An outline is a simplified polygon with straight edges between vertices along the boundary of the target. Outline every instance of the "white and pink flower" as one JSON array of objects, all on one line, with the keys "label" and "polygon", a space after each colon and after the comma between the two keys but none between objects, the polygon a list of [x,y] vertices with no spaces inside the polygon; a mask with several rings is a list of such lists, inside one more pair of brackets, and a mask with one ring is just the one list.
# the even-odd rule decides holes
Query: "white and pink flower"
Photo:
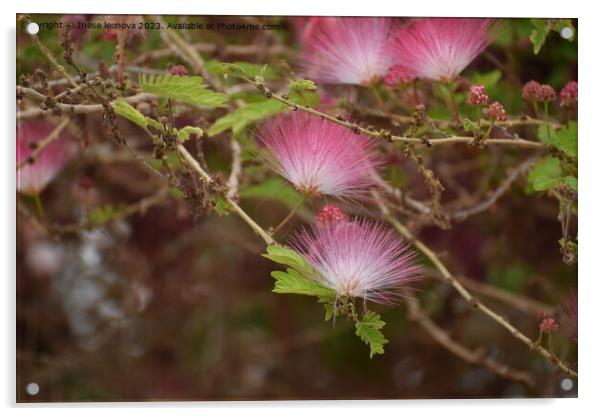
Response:
[{"label": "white and pink flower", "polygon": [[385,76],[389,68],[393,63],[393,57],[387,43],[396,25],[395,20],[391,18],[373,18],[369,17],[355,18],[343,18],[313,18],[307,22],[308,26],[303,33],[302,38],[303,47],[302,64],[306,77],[320,83],[329,84],[344,84],[367,85],[375,83]]},{"label": "white and pink flower", "polygon": [[259,130],[258,139],[269,150],[267,161],[277,172],[288,180],[301,192],[307,195],[329,195],[344,199],[354,199],[363,197],[374,184],[373,175],[374,169],[380,164],[377,160],[373,141],[363,136],[355,134],[345,127],[317,118],[305,113],[296,112],[279,116],[263,125]]},{"label": "white and pink flower", "polygon": [[318,226],[310,230],[303,230],[294,237],[292,244],[295,249],[305,256],[319,274],[320,283],[336,291],[339,297],[355,297],[378,303],[395,304],[403,297],[403,291],[409,283],[420,278],[421,268],[413,262],[415,254],[409,247],[396,233],[380,224],[367,220],[340,221],[326,227]]},{"label": "white and pink flower", "polygon": [[412,20],[397,31],[390,44],[390,48],[395,55],[396,63],[407,68],[419,78],[444,82],[453,81],[489,44],[488,33],[493,23],[492,19],[462,18],[418,18]]}]

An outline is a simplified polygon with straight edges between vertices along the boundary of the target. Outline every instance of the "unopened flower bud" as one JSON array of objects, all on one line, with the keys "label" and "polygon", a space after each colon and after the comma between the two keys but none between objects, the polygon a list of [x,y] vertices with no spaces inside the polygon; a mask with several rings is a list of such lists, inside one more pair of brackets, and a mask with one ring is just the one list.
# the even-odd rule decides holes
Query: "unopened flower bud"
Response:
[{"label": "unopened flower bud", "polygon": [[467,104],[471,106],[481,105],[485,105],[489,102],[489,98],[483,85],[471,85],[467,101]]}]

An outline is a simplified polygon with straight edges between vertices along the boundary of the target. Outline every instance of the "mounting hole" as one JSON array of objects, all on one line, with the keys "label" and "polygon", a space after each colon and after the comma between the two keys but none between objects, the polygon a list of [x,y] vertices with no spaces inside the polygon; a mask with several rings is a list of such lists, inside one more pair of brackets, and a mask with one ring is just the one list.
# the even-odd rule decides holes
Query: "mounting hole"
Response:
[{"label": "mounting hole", "polygon": [[34,396],[38,394],[40,389],[38,384],[34,382],[30,383],[26,386],[26,393],[31,396]]},{"label": "mounting hole", "polygon": [[39,33],[40,28],[38,24],[34,22],[31,22],[27,24],[26,29],[27,33],[31,35],[35,35],[38,33]]},{"label": "mounting hole", "polygon": [[570,391],[573,387],[573,382],[572,380],[568,378],[565,378],[561,380],[560,385],[561,389],[565,391]]},{"label": "mounting hole", "polygon": [[565,39],[571,39],[573,36],[573,30],[571,27],[567,26],[566,26],[562,28],[560,32],[561,37]]}]

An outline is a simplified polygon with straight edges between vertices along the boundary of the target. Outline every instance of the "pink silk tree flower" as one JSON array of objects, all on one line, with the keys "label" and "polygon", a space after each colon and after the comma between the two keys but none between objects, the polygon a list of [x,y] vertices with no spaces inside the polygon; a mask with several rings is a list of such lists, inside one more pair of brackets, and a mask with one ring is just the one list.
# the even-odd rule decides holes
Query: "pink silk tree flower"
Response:
[{"label": "pink silk tree flower", "polygon": [[344,84],[367,85],[373,84],[385,76],[389,68],[393,63],[393,58],[387,45],[388,40],[393,31],[396,21],[391,18],[378,18],[364,17],[362,18],[321,18],[329,20],[317,22],[309,35],[303,41],[302,66],[306,77],[320,83],[329,84]]},{"label": "pink silk tree flower", "polygon": [[331,25],[336,22],[339,18],[335,17],[317,17],[295,17],[291,18],[294,26],[296,35],[298,40],[302,45],[306,43],[311,40],[317,29],[321,26],[327,26]]},{"label": "pink silk tree flower", "polygon": [[319,274],[317,280],[324,285],[336,291],[338,297],[356,297],[378,303],[389,304],[397,304],[403,296],[402,292],[407,284],[420,278],[421,267],[413,262],[415,254],[397,234],[377,222],[356,219],[337,223],[327,227],[316,226],[310,230],[303,230],[292,238],[292,246],[306,258]]},{"label": "pink silk tree flower", "polygon": [[39,142],[47,138],[56,127],[46,121],[35,120],[17,123],[17,141],[16,145],[17,155],[17,166],[24,164],[21,168],[17,170],[17,191],[30,195],[38,194],[53,180],[74,155],[76,150],[75,139],[64,131],[60,133],[58,137],[47,145],[33,157],[32,155]]},{"label": "pink silk tree flower", "polygon": [[491,19],[463,18],[418,18],[412,20],[406,25],[399,29],[391,41],[390,46],[395,55],[396,63],[406,67],[419,78],[443,82],[453,81],[489,44],[488,33],[493,23]]},{"label": "pink silk tree flower", "polygon": [[344,127],[298,111],[287,115],[281,115],[261,126],[257,138],[269,151],[266,159],[273,169],[293,184],[301,192],[306,195],[329,195],[344,199],[356,199],[364,197],[374,183],[373,172],[380,164],[377,160],[373,140],[356,134]]}]

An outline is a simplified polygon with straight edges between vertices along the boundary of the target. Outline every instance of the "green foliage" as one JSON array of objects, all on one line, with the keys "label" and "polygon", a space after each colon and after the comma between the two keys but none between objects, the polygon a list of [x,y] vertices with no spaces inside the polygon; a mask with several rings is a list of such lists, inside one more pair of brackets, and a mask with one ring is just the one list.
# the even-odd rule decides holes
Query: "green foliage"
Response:
[{"label": "green foliage", "polygon": [[186,126],[183,128],[178,130],[177,134],[181,141],[185,141],[189,140],[191,135],[197,135],[198,137],[202,137],[204,133],[204,131],[200,128],[192,126]]},{"label": "green foliage", "polygon": [[313,296],[317,296],[323,298],[335,298],[335,291],[313,280],[306,278],[296,270],[291,268],[287,268],[286,272],[280,271],[275,271],[271,272],[271,276],[276,280],[273,292],[284,294],[293,294]]},{"label": "green foliage", "polygon": [[314,81],[304,79],[300,79],[298,80],[294,80],[290,82],[289,88],[291,92],[294,92],[308,90],[314,90],[318,89]]},{"label": "green foliage", "polygon": [[572,157],[577,158],[578,154],[578,130],[577,123],[572,121],[568,126],[564,126],[557,130],[555,130],[545,124],[540,125],[538,132],[539,139],[544,143],[555,147]]},{"label": "green foliage", "polygon": [[516,261],[510,264],[499,263],[492,265],[489,272],[488,281],[495,286],[505,289],[512,292],[519,293],[525,289],[531,281],[532,271],[524,263]]},{"label": "green foliage", "polygon": [[147,127],[149,123],[147,118],[139,111],[124,100],[122,99],[118,99],[111,103],[115,113],[125,118],[143,128]]},{"label": "green foliage", "polygon": [[502,73],[499,69],[495,69],[485,73],[475,73],[471,78],[471,84],[480,84],[484,86],[488,90],[492,88],[499,82],[502,77]]},{"label": "green foliage", "polygon": [[276,79],[278,75],[277,71],[272,67],[268,65],[260,65],[246,62],[223,63],[218,61],[213,60],[206,62],[206,67],[209,72],[218,75],[222,75],[227,78],[227,77],[231,76],[235,78],[245,78],[254,79],[257,77],[264,79]]},{"label": "green foliage", "polygon": [[298,191],[288,185],[281,179],[277,177],[271,177],[260,183],[249,187],[242,188],[240,191],[240,198],[258,198],[262,199],[267,198],[275,200],[291,208],[291,209],[299,204],[303,197]]},{"label": "green foliage", "polygon": [[118,214],[118,210],[114,206],[110,204],[106,204],[92,210],[88,215],[88,219],[90,223],[94,226],[99,226],[106,223],[111,221]]},{"label": "green foliage", "polygon": [[316,273],[313,268],[303,256],[294,250],[275,244],[267,247],[267,254],[262,254],[262,256],[271,260],[271,261],[291,267],[307,276],[312,276]]},{"label": "green foliage", "polygon": [[139,81],[142,91],[163,97],[177,100],[199,107],[225,107],[225,103],[228,99],[227,95],[209,90],[202,77],[194,76],[175,76],[170,74],[158,75],[151,75],[141,74]]},{"label": "green foliage", "polygon": [[277,114],[285,110],[287,106],[281,102],[269,99],[267,99],[259,102],[248,104],[235,110],[216,120],[214,124],[208,129],[208,135],[212,137],[226,130],[231,129],[235,135],[240,133],[250,124],[254,122]]},{"label": "green foliage", "polygon": [[474,133],[476,127],[474,122],[467,118],[464,118],[463,121],[463,126],[465,131],[472,133]]},{"label": "green foliage", "polygon": [[370,348],[370,359],[376,354],[384,354],[384,345],[389,342],[383,335],[381,330],[385,326],[385,322],[380,319],[380,315],[370,311],[367,311],[364,315],[361,321],[357,321],[355,326],[356,328],[356,335],[360,337]]},{"label": "green foliage", "polygon": [[224,197],[218,195],[213,200],[215,212],[221,217],[225,216],[229,214],[231,209],[231,206]]},{"label": "green foliage", "polygon": [[529,38],[533,45],[533,53],[538,54],[546,40],[548,34],[552,31],[559,33],[566,27],[570,28],[572,31],[572,36],[567,40],[571,41],[574,39],[576,31],[575,30],[570,19],[550,19],[546,20],[542,19],[531,19],[533,27]]}]

